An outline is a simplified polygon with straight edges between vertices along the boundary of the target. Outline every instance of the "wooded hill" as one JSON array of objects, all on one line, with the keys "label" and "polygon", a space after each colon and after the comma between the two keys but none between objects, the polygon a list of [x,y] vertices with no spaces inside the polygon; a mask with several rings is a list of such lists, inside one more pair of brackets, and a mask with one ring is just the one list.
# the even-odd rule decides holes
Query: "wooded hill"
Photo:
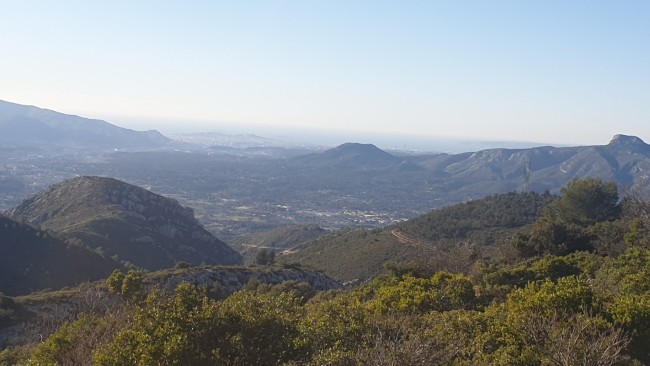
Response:
[{"label": "wooded hill", "polygon": [[368,280],[382,273],[386,262],[405,261],[429,261],[452,262],[456,262],[455,266],[465,266],[472,261],[464,255],[501,256],[500,249],[521,230],[529,226],[539,218],[556,197],[549,194],[531,193],[499,194],[436,210],[426,215],[381,229],[368,230],[360,229],[345,230],[328,235],[299,248],[279,259],[283,263],[297,262],[307,267],[318,269],[343,282]]},{"label": "wooded hill", "polygon": [[89,248],[123,263],[151,270],[172,267],[181,260],[195,265],[204,264],[240,264],[243,260],[238,253],[204,229],[195,218],[192,209],[182,206],[176,201],[112,178],[96,177],[77,177],[52,186],[6,212],[8,217],[54,233],[72,243]]}]

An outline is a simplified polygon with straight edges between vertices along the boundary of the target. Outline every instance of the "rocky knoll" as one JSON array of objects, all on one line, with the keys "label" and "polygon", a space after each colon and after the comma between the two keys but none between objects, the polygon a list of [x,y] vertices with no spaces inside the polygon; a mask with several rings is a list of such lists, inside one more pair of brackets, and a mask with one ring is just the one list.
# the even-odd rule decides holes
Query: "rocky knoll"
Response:
[{"label": "rocky knoll", "polygon": [[77,177],[52,186],[8,211],[7,216],[54,233],[76,243],[90,248],[104,254],[149,270],[172,267],[181,260],[194,265],[205,264],[240,264],[243,260],[238,253],[204,229],[195,218],[192,209],[182,206],[176,201],[151,192],[145,189],[110,178],[98,177]]}]

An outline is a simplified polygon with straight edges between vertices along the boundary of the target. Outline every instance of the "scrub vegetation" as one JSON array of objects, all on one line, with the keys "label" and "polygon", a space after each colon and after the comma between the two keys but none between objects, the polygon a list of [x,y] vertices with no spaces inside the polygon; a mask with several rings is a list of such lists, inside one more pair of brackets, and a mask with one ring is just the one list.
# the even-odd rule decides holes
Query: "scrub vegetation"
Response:
[{"label": "scrub vegetation", "polygon": [[[388,262],[383,273],[364,283],[343,289],[318,292],[305,283],[290,281],[274,285],[252,280],[243,289],[229,296],[217,296],[209,288],[184,282],[172,289],[142,286],[144,274],[132,271],[125,274],[117,271],[107,279],[105,302],[78,312],[51,331],[43,341],[10,346],[0,353],[0,363],[27,365],[454,365],[641,365],[650,363],[650,240],[647,204],[632,196],[619,200],[616,185],[596,179],[573,180],[557,198],[514,194],[518,200],[548,200],[530,225],[520,227],[520,233],[499,244],[511,249],[507,256],[489,258],[473,255],[470,265],[455,271],[429,265],[427,261]],[[524,219],[521,205],[512,208],[519,213],[509,216],[504,197],[492,197],[483,203],[505,211],[503,215],[473,213],[471,204],[454,209],[464,213],[447,219],[461,220],[463,216],[476,218],[470,221],[503,227]],[[420,240],[449,236],[442,228],[438,233],[424,223],[434,221],[431,215],[416,223],[405,223],[401,229]],[[11,312],[28,305],[25,299],[2,298],[0,320],[14,325]],[[447,231],[458,236],[457,229]]]}]

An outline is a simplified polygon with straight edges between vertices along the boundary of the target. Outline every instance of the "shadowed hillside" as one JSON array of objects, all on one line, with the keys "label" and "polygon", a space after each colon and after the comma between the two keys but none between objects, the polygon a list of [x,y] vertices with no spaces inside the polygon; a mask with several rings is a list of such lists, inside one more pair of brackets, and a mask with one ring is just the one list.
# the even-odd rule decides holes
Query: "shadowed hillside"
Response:
[{"label": "shadowed hillside", "polygon": [[121,268],[121,265],[82,246],[72,245],[56,238],[47,233],[4,217],[0,215],[0,292],[9,295],[20,295],[49,288],[57,288],[74,285],[86,281],[91,281],[106,277],[116,268]]}]

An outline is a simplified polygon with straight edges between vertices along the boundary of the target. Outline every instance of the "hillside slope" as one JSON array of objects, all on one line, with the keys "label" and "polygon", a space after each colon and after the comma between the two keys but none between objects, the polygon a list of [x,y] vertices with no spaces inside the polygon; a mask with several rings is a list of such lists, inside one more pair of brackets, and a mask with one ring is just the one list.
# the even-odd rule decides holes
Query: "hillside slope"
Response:
[{"label": "hillside slope", "polygon": [[21,295],[49,288],[57,288],[74,285],[86,281],[93,281],[105,277],[116,268],[121,268],[120,264],[82,246],[71,245],[53,237],[49,234],[0,215],[0,292],[10,296]]},{"label": "hillside slope", "polygon": [[260,249],[270,249],[276,251],[288,251],[311,242],[322,236],[327,234],[327,230],[321,228],[317,225],[288,226],[282,226],[269,231],[254,235],[246,236],[242,236],[229,241],[229,244],[246,258],[246,262],[254,262],[256,254]]},{"label": "hillside slope", "polygon": [[147,269],[156,269],[174,266],[179,260],[195,264],[238,264],[242,262],[242,257],[231,248],[208,232],[199,224],[190,208],[183,207],[176,201],[153,193],[141,188],[111,178],[93,177],[78,177],[52,186],[8,211],[7,216],[56,233],[91,248]]},{"label": "hillside slope", "polygon": [[[488,256],[492,255],[498,246],[506,242],[520,229],[533,223],[543,212],[544,208],[552,202],[554,196],[546,194],[526,193],[506,193],[487,197],[482,199],[440,209],[414,219],[381,229],[369,230],[358,229],[341,231],[321,238],[279,258],[283,262],[298,262],[305,266],[322,271],[340,281],[368,280],[383,272],[385,262],[418,261],[423,262],[441,260],[451,251],[462,246],[469,246],[478,252]],[[460,258],[447,258],[452,262]]]},{"label": "hillside slope", "polygon": [[510,192],[503,194],[492,195],[485,198],[443,208],[404,222],[394,225],[395,229],[417,241],[443,243],[461,240],[469,240],[482,246],[495,244],[495,240],[500,236],[489,233],[522,227],[531,224],[542,214],[544,209],[554,200],[555,196],[549,194],[523,193]]}]

